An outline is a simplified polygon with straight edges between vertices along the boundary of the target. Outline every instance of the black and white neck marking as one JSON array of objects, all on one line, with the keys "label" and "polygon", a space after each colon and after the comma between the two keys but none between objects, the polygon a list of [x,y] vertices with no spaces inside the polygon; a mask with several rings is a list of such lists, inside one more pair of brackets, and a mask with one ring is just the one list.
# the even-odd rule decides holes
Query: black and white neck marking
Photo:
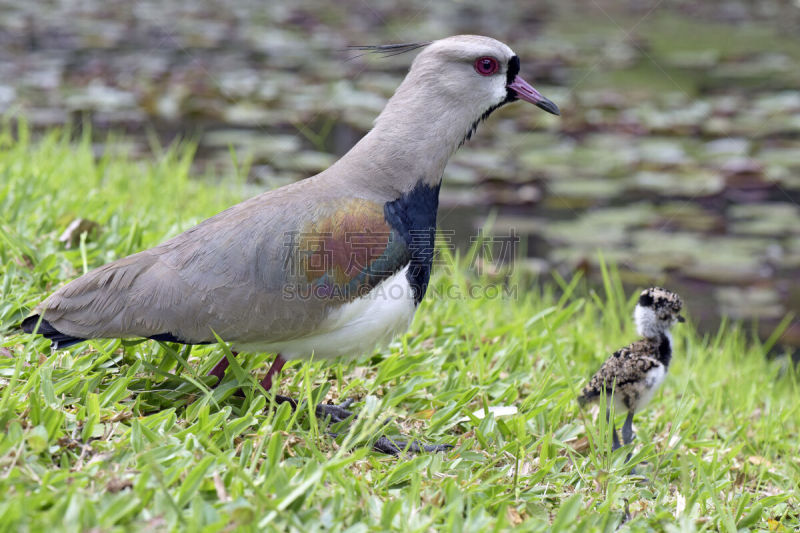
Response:
[{"label": "black and white neck marking", "polygon": [[671,334],[668,330],[661,334],[658,349],[658,359],[667,369],[671,361],[672,355],[672,339]]}]

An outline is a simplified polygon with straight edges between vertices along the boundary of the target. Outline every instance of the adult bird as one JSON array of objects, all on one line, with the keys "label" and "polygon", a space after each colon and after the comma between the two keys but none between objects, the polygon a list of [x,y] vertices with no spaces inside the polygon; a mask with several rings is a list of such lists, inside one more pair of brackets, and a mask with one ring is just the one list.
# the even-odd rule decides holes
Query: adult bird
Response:
[{"label": "adult bird", "polygon": [[[215,333],[235,350],[278,354],[261,384],[268,391],[285,361],[298,358],[330,358],[367,352],[407,329],[426,291],[431,270],[440,183],[449,157],[495,109],[519,99],[558,115],[558,108],[519,76],[520,60],[506,44],[488,37],[463,35],[420,44],[373,48],[386,54],[421,48],[408,73],[367,134],[352,149],[329,168],[313,177],[264,193],[236,205],[157,246],[94,269],[49,295],[22,324],[24,331],[46,336],[57,350],[88,339],[140,337],[189,344],[216,343]],[[211,373],[221,379],[229,362],[224,356]]]}]

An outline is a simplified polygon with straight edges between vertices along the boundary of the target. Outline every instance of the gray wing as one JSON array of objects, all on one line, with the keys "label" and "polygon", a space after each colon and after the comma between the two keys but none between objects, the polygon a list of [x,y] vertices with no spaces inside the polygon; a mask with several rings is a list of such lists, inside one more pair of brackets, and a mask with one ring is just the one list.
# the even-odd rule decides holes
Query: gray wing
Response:
[{"label": "gray wing", "polygon": [[[358,274],[364,277],[363,269],[352,272],[342,265],[324,265],[321,272],[310,272],[307,264],[295,264],[299,235],[317,234],[344,257],[347,251],[336,248],[344,245],[345,230],[389,234],[380,202],[342,197],[320,188],[320,182],[310,190],[314,178],[246,200],[156,247],[113,262],[98,268],[64,286],[39,305],[36,310],[58,332],[78,338],[110,338],[143,337],[171,338],[188,343],[215,342],[212,330],[225,340],[235,342],[276,342],[301,336],[314,330],[332,308],[340,305],[349,298],[326,298],[287,292],[287,287],[304,286],[337,276],[347,281]],[[302,247],[314,249],[315,243],[300,239]],[[385,247],[377,250],[385,255],[396,250]],[[373,284],[386,276],[377,275],[367,282]],[[404,257],[395,257],[398,268]]]}]

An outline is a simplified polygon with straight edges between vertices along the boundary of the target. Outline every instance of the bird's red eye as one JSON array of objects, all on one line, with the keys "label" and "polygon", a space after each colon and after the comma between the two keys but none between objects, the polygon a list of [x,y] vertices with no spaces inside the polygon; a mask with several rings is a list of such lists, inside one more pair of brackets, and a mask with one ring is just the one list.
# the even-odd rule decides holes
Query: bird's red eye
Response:
[{"label": "bird's red eye", "polygon": [[494,74],[498,71],[499,67],[498,61],[492,57],[481,57],[475,61],[475,70],[480,74],[484,76],[489,76]]}]

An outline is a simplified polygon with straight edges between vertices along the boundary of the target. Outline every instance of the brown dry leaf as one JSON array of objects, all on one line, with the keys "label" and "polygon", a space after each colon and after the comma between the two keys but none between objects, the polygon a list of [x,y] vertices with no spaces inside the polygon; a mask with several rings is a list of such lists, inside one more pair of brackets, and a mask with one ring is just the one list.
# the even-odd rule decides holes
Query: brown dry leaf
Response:
[{"label": "brown dry leaf", "polygon": [[424,350],[430,350],[434,348],[435,346],[435,339],[433,338],[428,338],[421,342],[420,347]]},{"label": "brown dry leaf", "polygon": [[27,269],[33,269],[35,265],[34,261],[30,257],[26,255],[22,255],[14,258],[14,261],[17,265]]},{"label": "brown dry leaf", "polygon": [[428,420],[432,417],[435,412],[436,412],[435,409],[424,409],[426,410],[419,411],[410,416],[413,418]]},{"label": "brown dry leaf", "polygon": [[507,518],[511,524],[511,525],[515,526],[520,524],[524,521],[522,517],[517,510],[512,507],[507,507]]},{"label": "brown dry leaf", "polygon": [[69,249],[80,244],[80,237],[82,233],[86,233],[90,235],[95,232],[99,232],[99,224],[90,220],[82,218],[77,218],[71,222],[59,238],[60,242],[64,243],[65,248]]},{"label": "brown dry leaf", "polygon": [[115,414],[111,419],[110,417],[109,422],[117,422],[125,420],[127,420],[133,417],[133,414],[129,411],[122,411]]},{"label": "brown dry leaf", "polygon": [[582,454],[588,451],[590,446],[589,445],[589,441],[587,437],[582,437],[572,442],[568,443],[573,449],[576,453]]},{"label": "brown dry leaf", "polygon": [[762,465],[771,466],[771,462],[765,458],[760,456],[751,456],[747,458],[749,462],[754,465]]},{"label": "brown dry leaf", "polygon": [[218,471],[215,471],[213,475],[213,481],[216,493],[219,501],[226,502],[230,500],[223,481],[220,476]]},{"label": "brown dry leaf", "polygon": [[496,344],[502,340],[502,337],[498,336],[492,337],[482,336],[481,339],[481,343],[485,345],[491,345]]},{"label": "brown dry leaf", "polygon": [[785,531],[786,529],[780,522],[772,518],[771,518],[767,520],[769,529],[771,531]]},{"label": "brown dry leaf", "polygon": [[650,507],[650,503],[645,500],[639,500],[632,502],[629,506],[629,511],[632,516],[636,516],[640,514],[647,514]]},{"label": "brown dry leaf", "polygon": [[114,478],[107,483],[106,488],[110,493],[116,493],[126,489],[132,488],[133,484],[131,480]]},{"label": "brown dry leaf", "polygon": [[521,476],[526,476],[532,473],[535,469],[535,467],[538,463],[539,460],[538,457],[530,461],[523,461],[520,465],[517,473]]}]

